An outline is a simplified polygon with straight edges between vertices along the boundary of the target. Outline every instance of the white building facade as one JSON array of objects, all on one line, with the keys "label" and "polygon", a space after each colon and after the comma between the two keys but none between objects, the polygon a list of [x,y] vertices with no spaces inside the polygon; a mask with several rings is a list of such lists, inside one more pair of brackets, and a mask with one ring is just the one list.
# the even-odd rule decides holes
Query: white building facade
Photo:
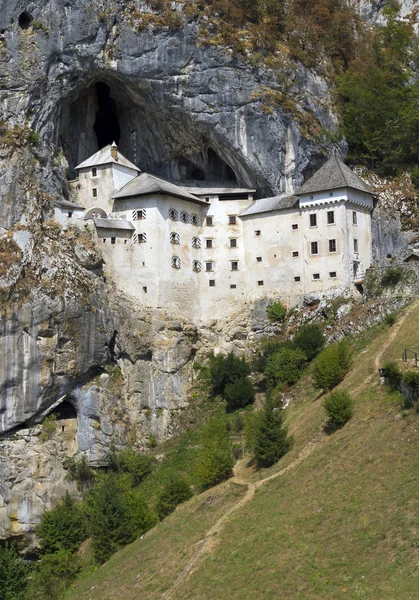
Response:
[{"label": "white building facade", "polygon": [[288,308],[298,303],[304,295],[313,294],[360,285],[372,259],[371,216],[374,195],[372,190],[336,157],[332,156],[326,164],[292,196],[281,196],[253,201],[254,190],[227,183],[190,182],[174,183],[139,171],[135,166],[124,158],[114,145],[103,149],[79,166],[80,179],[70,185],[77,190],[77,201],[85,207],[85,219],[93,219],[104,258],[106,274],[114,280],[123,291],[136,298],[146,306],[163,308],[197,322],[238,315],[245,305],[264,298],[280,299]]}]

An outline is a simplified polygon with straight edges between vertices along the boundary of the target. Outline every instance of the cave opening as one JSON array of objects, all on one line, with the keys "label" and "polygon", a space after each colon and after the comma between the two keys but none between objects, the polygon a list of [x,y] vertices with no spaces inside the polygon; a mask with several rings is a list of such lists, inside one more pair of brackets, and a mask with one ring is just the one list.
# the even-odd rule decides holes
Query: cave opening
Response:
[{"label": "cave opening", "polygon": [[77,419],[77,413],[73,405],[69,401],[65,400],[52,410],[50,414],[55,415],[56,419],[58,420]]},{"label": "cave opening", "polygon": [[32,16],[29,12],[25,11],[20,14],[18,21],[18,25],[22,30],[26,30],[30,27],[33,20]]},{"label": "cave opening", "polygon": [[204,170],[200,169],[196,164],[182,156],[175,158],[176,163],[177,161],[179,176],[181,180],[205,180],[205,174]]},{"label": "cave opening", "polygon": [[208,148],[208,172],[207,179],[217,181],[226,181],[237,182],[236,174],[232,168],[211,148]]},{"label": "cave opening", "polygon": [[96,137],[99,149],[114,142],[118,145],[120,141],[121,134],[118,119],[116,104],[115,100],[111,96],[111,91],[109,86],[103,82],[97,82],[95,86],[98,109],[93,127]]}]

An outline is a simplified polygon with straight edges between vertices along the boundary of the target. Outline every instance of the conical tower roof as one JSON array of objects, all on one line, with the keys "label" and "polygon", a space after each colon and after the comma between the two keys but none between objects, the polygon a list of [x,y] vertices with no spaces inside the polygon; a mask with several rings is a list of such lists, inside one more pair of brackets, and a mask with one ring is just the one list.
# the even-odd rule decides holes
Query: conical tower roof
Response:
[{"label": "conical tower roof", "polygon": [[347,187],[365,192],[374,195],[373,189],[367,184],[348,167],[343,162],[340,158],[333,154],[325,164],[308,180],[295,192],[299,196],[305,194],[311,194],[318,192]]}]

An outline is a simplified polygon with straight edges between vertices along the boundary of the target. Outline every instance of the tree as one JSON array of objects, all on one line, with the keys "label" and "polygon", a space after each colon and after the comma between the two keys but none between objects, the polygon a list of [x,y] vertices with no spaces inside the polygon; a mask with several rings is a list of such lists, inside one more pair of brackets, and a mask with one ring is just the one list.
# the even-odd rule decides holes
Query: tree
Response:
[{"label": "tree", "polygon": [[81,569],[81,565],[77,556],[68,550],[59,550],[58,552],[43,556],[36,566],[29,588],[29,593],[27,597],[36,600],[58,600],[62,598],[65,592],[78,576]]},{"label": "tree", "polygon": [[253,457],[256,461],[259,467],[267,467],[271,466],[287,453],[292,446],[293,440],[289,437],[287,428],[283,422],[284,411],[275,405],[272,400],[267,400],[266,404],[263,410],[250,416],[246,428],[246,443]]},{"label": "tree", "polygon": [[350,367],[351,359],[348,345],[344,340],[330,345],[323,349],[316,360],[313,374],[314,384],[316,387],[324,390],[330,390],[340,383],[344,378]]},{"label": "tree", "polygon": [[293,347],[302,350],[306,356],[308,361],[311,361],[320,351],[323,347],[325,342],[322,331],[318,324],[307,324],[300,328],[293,340]]},{"label": "tree", "polygon": [[0,548],[0,596],[1,600],[25,600],[27,597],[27,593],[29,566],[17,553],[10,545],[7,544]]},{"label": "tree", "polygon": [[151,473],[154,467],[155,460],[153,457],[136,452],[130,447],[119,452],[111,451],[109,457],[109,465],[112,470],[122,473],[128,473],[131,477],[132,485],[137,486]]},{"label": "tree", "polygon": [[68,493],[60,500],[52,510],[44,512],[36,532],[41,541],[41,549],[44,554],[50,554],[62,550],[76,551],[81,543],[87,536],[85,516],[79,504]]},{"label": "tree", "polygon": [[270,356],[267,362],[264,373],[268,389],[272,389],[279,384],[285,384],[292,385],[296,383],[300,376],[306,362],[306,356],[302,350],[293,348],[289,346],[285,346]]},{"label": "tree", "polygon": [[174,511],[178,504],[181,504],[193,496],[193,493],[191,487],[183,477],[176,475],[172,475],[168,482],[165,485],[158,498],[156,507],[159,519],[163,519],[164,518]]},{"label": "tree", "polygon": [[349,394],[344,391],[336,391],[327,396],[324,402],[324,407],[328,416],[331,425],[337,428],[343,427],[352,417],[354,412],[353,402]]},{"label": "tree", "polygon": [[221,419],[215,417],[210,420],[203,430],[202,441],[196,457],[195,467],[196,473],[203,487],[209,487],[218,483],[231,475],[234,462],[232,454],[232,447],[225,422]]},{"label": "tree", "polygon": [[278,301],[269,305],[266,310],[268,318],[272,320],[279,321],[280,321],[284,320],[287,311],[285,306],[279,301]]},{"label": "tree", "polygon": [[219,394],[224,395],[225,387],[229,384],[246,377],[250,374],[250,369],[245,360],[237,357],[232,352],[225,356],[221,354],[210,356],[210,380],[212,388],[212,392],[214,396]]},{"label": "tree", "polygon": [[232,410],[244,407],[255,401],[255,394],[253,386],[250,380],[247,377],[238,379],[232,383],[227,384],[224,391],[225,399],[227,403],[227,409]]}]

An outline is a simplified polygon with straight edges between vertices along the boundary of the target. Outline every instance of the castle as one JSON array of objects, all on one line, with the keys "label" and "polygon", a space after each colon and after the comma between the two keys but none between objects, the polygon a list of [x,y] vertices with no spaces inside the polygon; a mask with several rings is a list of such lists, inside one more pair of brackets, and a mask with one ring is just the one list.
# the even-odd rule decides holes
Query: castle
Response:
[{"label": "castle", "polygon": [[78,179],[69,183],[73,201],[57,207],[60,222],[82,216],[94,224],[105,261],[105,272],[116,281],[119,287],[146,306],[165,309],[199,322],[236,314],[244,304],[265,298],[280,299],[286,306],[293,306],[306,294],[320,294],[328,290],[347,288],[362,284],[365,270],[372,261],[371,216],[374,198],[374,191],[334,155],[291,196],[278,196],[254,200],[255,190],[228,183],[197,181],[176,183],[142,172],[119,152],[116,144],[105,147],[76,167]]}]

